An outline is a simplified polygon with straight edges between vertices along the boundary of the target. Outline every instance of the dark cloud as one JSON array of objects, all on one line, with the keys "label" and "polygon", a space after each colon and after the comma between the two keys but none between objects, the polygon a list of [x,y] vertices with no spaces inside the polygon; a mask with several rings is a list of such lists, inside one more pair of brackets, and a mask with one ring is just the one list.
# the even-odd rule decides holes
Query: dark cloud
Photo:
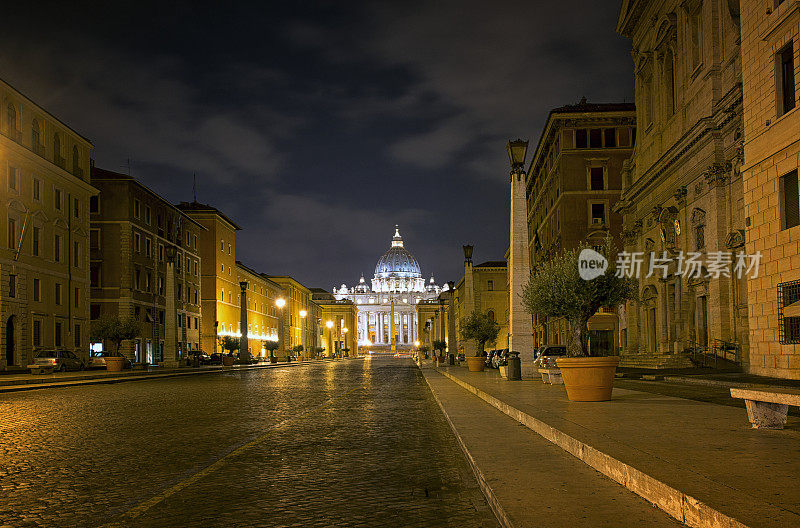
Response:
[{"label": "dark cloud", "polygon": [[370,276],[397,223],[426,274],[435,271],[438,281],[459,279],[461,271],[460,245],[469,242],[476,244],[476,259],[501,259],[507,247],[507,164],[504,143],[509,137],[529,137],[534,144],[550,108],[577,101],[583,95],[594,101],[631,100],[632,78],[628,43],[614,33],[618,5],[614,2],[568,1],[558,2],[274,2],[213,4],[201,2],[56,4],[47,9],[19,4],[6,12],[0,42],[0,71],[6,80],[94,141],[97,165],[126,171],[129,157],[132,173],[172,201],[191,199],[192,172],[199,176],[198,198],[222,208],[245,228],[239,235],[239,258],[268,273],[290,273],[314,287],[354,282],[362,271]]}]

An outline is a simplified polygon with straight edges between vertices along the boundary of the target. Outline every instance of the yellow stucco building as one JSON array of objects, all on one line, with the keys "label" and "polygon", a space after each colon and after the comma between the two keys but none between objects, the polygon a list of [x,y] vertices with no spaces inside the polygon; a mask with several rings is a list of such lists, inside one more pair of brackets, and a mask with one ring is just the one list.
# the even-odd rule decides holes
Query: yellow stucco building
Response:
[{"label": "yellow stucco building", "polygon": [[89,324],[89,201],[98,191],[88,183],[92,143],[5,82],[0,81],[0,199],[3,205],[0,222],[0,369],[8,370],[31,364],[35,348],[67,348],[88,359]]}]

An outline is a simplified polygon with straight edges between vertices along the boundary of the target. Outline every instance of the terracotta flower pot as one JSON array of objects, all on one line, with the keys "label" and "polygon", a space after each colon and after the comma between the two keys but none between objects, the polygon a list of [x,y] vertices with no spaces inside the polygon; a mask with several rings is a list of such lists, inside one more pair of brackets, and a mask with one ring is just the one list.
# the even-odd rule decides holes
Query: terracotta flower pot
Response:
[{"label": "terracotta flower pot", "polygon": [[469,372],[479,372],[484,371],[485,367],[484,357],[466,357]]},{"label": "terracotta flower pot", "polygon": [[614,375],[620,357],[612,356],[610,357],[593,357],[561,358],[557,359],[557,365],[560,370],[567,393],[568,398],[572,401],[581,401],[585,402],[594,401],[606,401],[611,399],[613,387]]},{"label": "terracotta flower pot", "polygon": [[233,366],[234,362],[234,356],[224,355],[222,359],[222,362],[223,366]]},{"label": "terracotta flower pot", "polygon": [[120,372],[123,370],[125,362],[125,358],[121,356],[106,356],[105,359],[106,370],[113,372]]}]

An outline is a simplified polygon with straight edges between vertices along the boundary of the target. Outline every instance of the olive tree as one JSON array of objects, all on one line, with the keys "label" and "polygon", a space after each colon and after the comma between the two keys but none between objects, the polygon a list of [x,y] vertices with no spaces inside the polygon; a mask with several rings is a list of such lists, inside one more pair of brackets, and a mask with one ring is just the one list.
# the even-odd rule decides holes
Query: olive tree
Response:
[{"label": "olive tree", "polygon": [[486,343],[494,343],[499,333],[500,328],[497,322],[488,314],[476,310],[461,320],[460,333],[463,340],[474,340],[477,345],[476,357],[482,357]]},{"label": "olive tree", "polygon": [[114,350],[110,355],[117,356],[121,355],[119,351],[123,341],[133,339],[139,336],[141,331],[139,322],[133,317],[120,318],[119,316],[105,316],[92,323],[91,331],[92,335],[92,341],[109,341],[114,344]]}]

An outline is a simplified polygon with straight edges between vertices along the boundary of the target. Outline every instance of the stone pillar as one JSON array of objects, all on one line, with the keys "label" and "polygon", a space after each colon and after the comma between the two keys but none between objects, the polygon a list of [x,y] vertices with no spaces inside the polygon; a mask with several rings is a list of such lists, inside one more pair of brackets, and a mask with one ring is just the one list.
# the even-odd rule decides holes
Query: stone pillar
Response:
[{"label": "stone pillar", "polygon": [[520,354],[522,378],[531,378],[538,374],[533,367],[534,351],[531,316],[525,311],[522,301],[522,291],[530,276],[527,206],[524,171],[520,165],[513,168],[511,174],[510,235],[510,250],[508,264],[508,270],[510,282],[509,295],[509,349]]},{"label": "stone pillar", "polygon": [[170,368],[177,367],[179,363],[177,353],[177,315],[175,293],[175,258],[174,247],[172,251],[168,253],[166,265],[165,292],[165,336],[164,357],[162,362],[162,366]]},{"label": "stone pillar", "polygon": [[390,306],[390,349],[392,353],[396,352],[396,341],[395,314],[395,310],[394,299],[391,297]]},{"label": "stone pillar", "polygon": [[659,337],[660,341],[659,353],[669,353],[669,332],[668,309],[668,289],[666,280],[661,279],[661,290],[660,333]]},{"label": "stone pillar", "polygon": [[241,288],[240,299],[240,324],[241,330],[239,356],[241,360],[248,360],[250,357],[248,333],[247,296],[247,288],[248,284],[245,280],[239,283]]},{"label": "stone pillar", "polygon": [[[473,267],[472,258],[473,246],[466,244],[463,248],[465,257],[464,268],[464,294],[462,318],[468,317],[475,309],[475,297],[474,288]],[[472,357],[477,355],[477,345],[474,340],[470,339],[464,341],[464,352],[466,357]],[[443,334],[444,327],[442,322],[440,322]]]}]

